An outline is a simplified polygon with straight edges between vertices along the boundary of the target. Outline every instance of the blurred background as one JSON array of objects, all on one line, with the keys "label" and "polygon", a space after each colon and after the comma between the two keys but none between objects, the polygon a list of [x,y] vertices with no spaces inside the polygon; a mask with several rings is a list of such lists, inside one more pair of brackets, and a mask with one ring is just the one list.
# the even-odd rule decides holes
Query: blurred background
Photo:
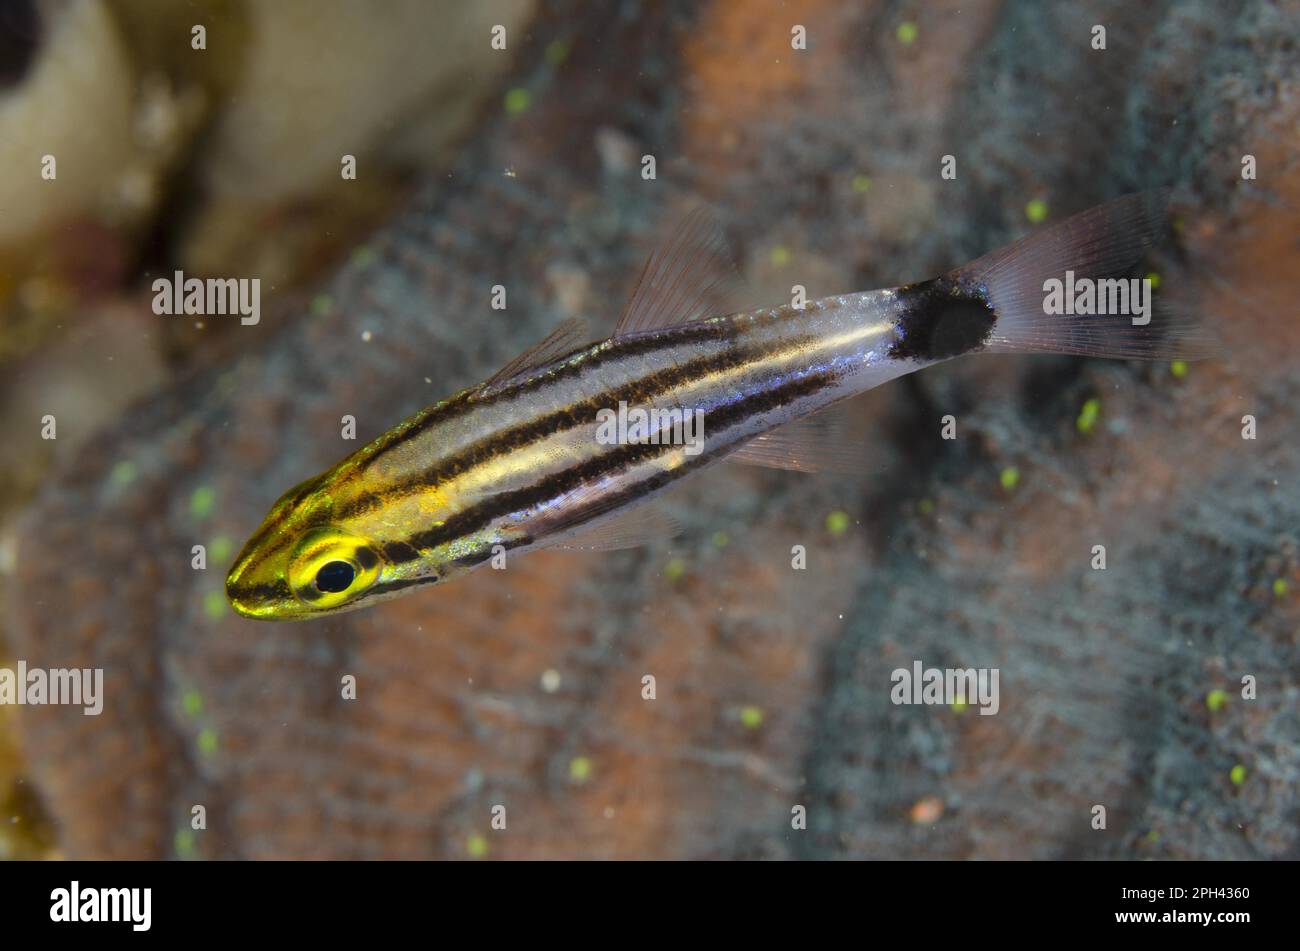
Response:
[{"label": "blurred background", "polygon": [[[1232,0],[1074,3],[720,0],[686,3],[382,0],[7,0],[0,20],[0,666],[104,668],[105,709],[0,706],[0,857],[178,858],[1300,858],[1300,451],[1299,4]],[[227,564],[281,492],[347,454],[338,419],[354,414],[360,442],[493,371],[569,315],[607,336],[661,227],[696,200],[717,208],[749,285],[776,302],[801,283],[812,297],[922,280],[1109,197],[1158,185],[1173,187],[1181,259],[1161,284],[1225,338],[1226,358],[1185,366],[1015,356],[960,360],[890,384],[853,402],[851,434],[868,448],[860,475],[808,475],[720,466],[674,490],[665,501],[687,530],[670,544],[604,555],[547,552],[367,611],[287,626],[237,618],[221,593]],[[1000,668],[1001,711],[892,705],[890,671],[912,665]],[[261,320],[156,316],[151,281],[174,274],[261,279]],[[942,415],[956,415],[959,439],[940,439]],[[808,570],[791,570],[791,546],[807,547]],[[490,308],[493,285],[508,288],[508,309]],[[1107,570],[1090,569],[1095,544],[1107,546]],[[207,570],[190,567],[194,544],[207,546]]]}]

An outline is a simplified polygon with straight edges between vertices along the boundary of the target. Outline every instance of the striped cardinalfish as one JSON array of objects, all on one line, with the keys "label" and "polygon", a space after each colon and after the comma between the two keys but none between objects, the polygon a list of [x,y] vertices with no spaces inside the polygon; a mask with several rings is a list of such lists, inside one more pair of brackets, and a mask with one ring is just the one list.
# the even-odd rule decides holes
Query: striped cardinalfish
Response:
[{"label": "striped cardinalfish", "polygon": [[1067,316],[1044,304],[1052,281],[1119,286],[1166,230],[1166,195],[1158,192],[1127,196],[1076,216],[939,277],[916,284],[733,313],[716,306],[728,262],[723,240],[704,214],[692,214],[650,258],[611,338],[582,346],[579,325],[568,321],[490,378],[416,414],[326,471],[285,492],[240,553],[226,580],[228,599],[240,615],[265,620],[306,619],[365,606],[452,578],[495,559],[550,545],[612,550],[671,533],[671,523],[641,502],[723,458],[804,472],[833,467],[845,448],[827,444],[807,418],[820,410],[908,373],[966,354],[1046,352],[1124,358],[1188,357],[1195,331],[1163,309],[1142,319],[1086,308]]}]

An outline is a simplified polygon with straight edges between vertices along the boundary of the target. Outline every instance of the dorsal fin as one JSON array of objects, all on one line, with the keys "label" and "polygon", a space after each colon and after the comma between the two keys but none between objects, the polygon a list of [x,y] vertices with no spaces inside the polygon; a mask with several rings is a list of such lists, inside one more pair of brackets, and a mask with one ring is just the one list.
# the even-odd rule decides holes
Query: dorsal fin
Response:
[{"label": "dorsal fin", "polygon": [[647,259],[633,292],[620,317],[614,333],[615,337],[689,322],[705,317],[736,312],[741,309],[737,292],[739,277],[729,246],[715,218],[707,206],[697,206],[682,219]]},{"label": "dorsal fin", "polygon": [[513,381],[575,349],[583,343],[586,335],[586,326],[579,318],[566,318],[540,341],[517,356],[499,370],[479,388],[477,395],[483,396],[500,391]]}]

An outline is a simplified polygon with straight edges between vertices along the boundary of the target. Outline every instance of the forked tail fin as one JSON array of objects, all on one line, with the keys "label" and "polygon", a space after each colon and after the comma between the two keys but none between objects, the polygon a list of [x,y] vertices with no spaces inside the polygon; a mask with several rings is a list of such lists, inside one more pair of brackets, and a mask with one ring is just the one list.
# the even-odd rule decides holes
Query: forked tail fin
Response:
[{"label": "forked tail fin", "polygon": [[984,256],[944,277],[966,286],[983,286],[996,319],[986,342],[989,352],[1040,352],[1137,359],[1196,359],[1214,355],[1220,349],[1184,302],[1174,302],[1142,266],[1171,234],[1167,189],[1124,196],[1036,232],[1007,247]]}]

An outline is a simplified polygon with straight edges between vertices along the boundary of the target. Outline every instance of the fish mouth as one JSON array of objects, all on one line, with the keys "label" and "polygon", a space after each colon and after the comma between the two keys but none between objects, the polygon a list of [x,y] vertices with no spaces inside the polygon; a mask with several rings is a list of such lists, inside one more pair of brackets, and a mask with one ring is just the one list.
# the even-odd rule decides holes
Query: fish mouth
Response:
[{"label": "fish mouth", "polygon": [[259,585],[252,585],[240,580],[248,573],[253,560],[252,555],[243,555],[230,570],[225,580],[225,591],[228,602],[234,611],[242,617],[261,620],[273,620],[285,617],[281,606],[285,598],[293,600],[287,584],[282,581]]}]

